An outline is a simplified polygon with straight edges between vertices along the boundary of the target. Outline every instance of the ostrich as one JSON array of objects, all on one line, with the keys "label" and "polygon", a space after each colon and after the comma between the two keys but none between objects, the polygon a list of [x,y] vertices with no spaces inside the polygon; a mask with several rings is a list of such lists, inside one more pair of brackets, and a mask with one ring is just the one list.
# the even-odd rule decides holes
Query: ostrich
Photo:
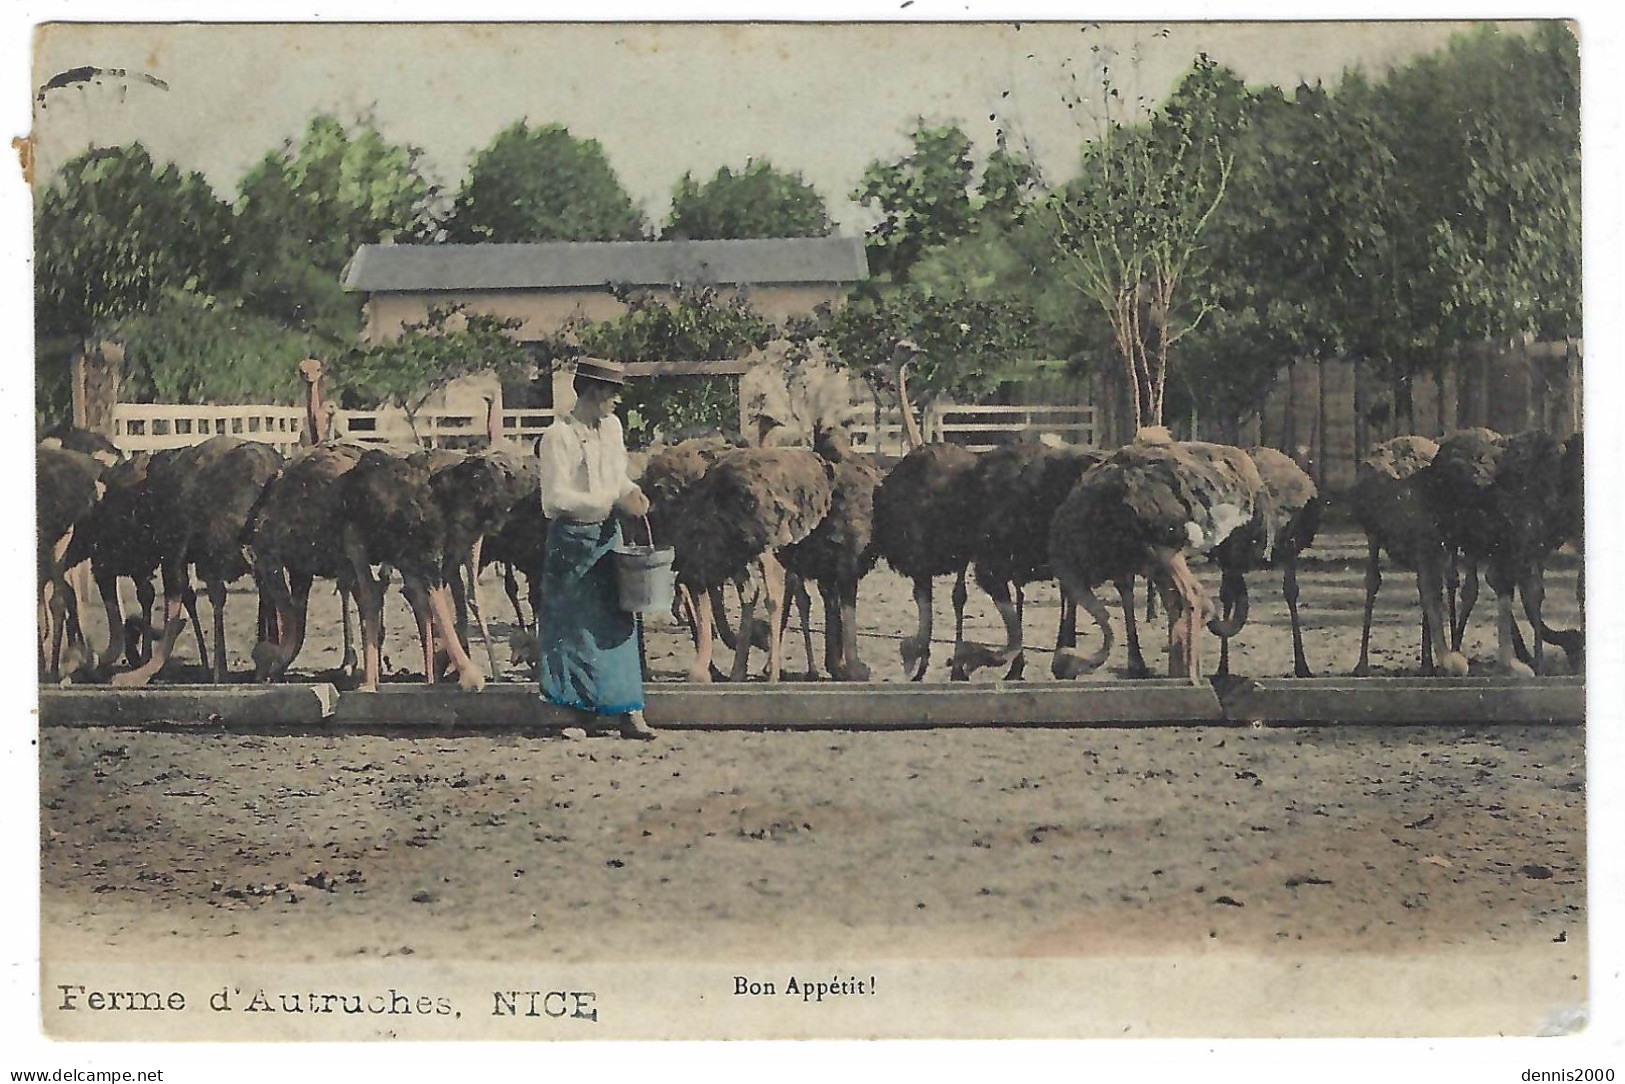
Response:
[{"label": "ostrich", "polygon": [[355,595],[355,573],[342,544],[343,516],[343,477],[357,465],[367,448],[347,442],[326,442],[307,448],[292,459],[269,487],[248,528],[256,570],[273,610],[268,633],[254,649],[257,680],[270,681],[284,674],[303,644],[310,586],[316,576],[336,580],[342,595]]},{"label": "ostrich", "polygon": [[[877,560],[872,547],[874,498],[885,473],[876,459],[853,451],[843,429],[820,429],[814,439],[814,450],[834,467],[829,512],[807,537],[784,548],[779,556],[786,570],[802,580],[817,582],[825,613],[825,668],[839,681],[866,681],[871,673],[858,655],[856,607],[859,582]],[[807,636],[806,609],[802,609],[803,635]],[[809,651],[809,672],[815,672]]]},{"label": "ostrich", "polygon": [[1571,674],[1583,671],[1585,635],[1584,621],[1585,605],[1584,586],[1585,576],[1584,523],[1584,432],[1576,432],[1565,441],[1560,475],[1559,500],[1560,511],[1557,529],[1566,542],[1574,546],[1581,558],[1576,580],[1576,594],[1580,610],[1580,625],[1572,630],[1554,630],[1542,625],[1540,635],[1543,640],[1561,648],[1567,657]]},{"label": "ostrich", "polygon": [[210,672],[212,682],[221,684],[226,676],[224,611],[227,584],[251,572],[244,532],[268,484],[282,469],[282,456],[270,445],[221,434],[149,466],[147,483],[159,552],[165,599],[164,631],[145,663],[112,679],[116,686],[144,686],[166,664],[181,630],[184,598],[190,588],[189,571],[194,569],[204,584],[213,610],[213,656]]},{"label": "ostrich", "polygon": [[[958,647],[955,658],[968,675],[983,666],[1008,665],[1006,679],[1020,679],[1025,667],[1022,624],[1024,587],[1053,577],[1048,544],[1048,529],[1051,518],[1081,476],[1105,457],[1102,452],[1077,446],[1024,439],[991,450],[979,457],[976,488],[983,498],[973,552],[975,581],[993,600],[1006,626],[1006,645],[997,649],[969,642]],[[1131,637],[1132,655],[1138,659],[1137,637]]]},{"label": "ostrich", "polygon": [[[71,566],[87,559],[105,610],[109,637],[108,649],[96,664],[96,672],[105,674],[128,651],[134,667],[147,655],[136,656],[142,640],[150,654],[152,608],[155,596],[153,581],[161,562],[161,549],[147,487],[150,464],[172,458],[179,450],[169,449],[154,453],[140,452],[109,467],[102,476],[105,494],[76,532],[66,559]],[[195,594],[188,582],[181,598],[196,639],[200,662],[207,668],[209,656],[204,643],[202,626],[196,611]],[[121,610],[117,581],[122,577],[133,581],[139,617],[130,617],[136,640],[132,640]]]},{"label": "ostrich", "polygon": [[[829,513],[832,497],[833,465],[811,451],[796,449],[735,449],[721,456],[678,497],[663,532],[675,551],[674,565],[679,585],[688,589],[696,612],[697,658],[689,673],[690,681],[710,680],[712,607],[709,591],[748,574],[753,589],[746,594],[732,677],[737,682],[746,678],[753,612],[758,595],[765,594],[768,614],[775,617],[783,611],[784,571],[775,555],[782,548],[805,539]],[[777,681],[781,663],[778,621],[769,622],[768,680]]]},{"label": "ostrich", "polygon": [[[1565,541],[1563,499],[1563,450],[1554,436],[1537,430],[1506,436],[1484,429],[1468,429],[1446,436],[1431,464],[1416,476],[1424,503],[1433,518],[1446,551],[1459,551],[1469,560],[1484,566],[1485,577],[1497,597],[1497,665],[1505,672],[1527,674],[1531,668],[1516,658],[1517,625],[1512,611],[1515,596],[1520,596],[1534,635],[1533,666],[1537,672],[1542,664],[1541,610],[1544,594],[1542,579],[1545,558]],[[1443,622],[1443,555],[1433,552],[1422,603],[1431,623]],[[1452,651],[1446,670],[1465,672],[1466,660],[1458,651]],[[1444,655],[1442,634],[1436,623],[1432,633],[1436,655]]]},{"label": "ostrich", "polygon": [[[89,518],[106,489],[101,478],[105,464],[87,454],[62,447],[59,441],[46,441],[37,449],[36,504],[38,594],[40,618],[39,670],[55,679],[61,672],[64,639],[71,656],[80,656],[84,653],[83,630],[77,611],[80,600],[68,581],[68,555],[77,527]],[[77,669],[77,657],[68,668]]]},{"label": "ostrich", "polygon": [[388,564],[401,574],[402,590],[416,615],[423,651],[426,683],[436,680],[435,654],[436,631],[459,674],[459,685],[473,692],[484,687],[484,675],[463,649],[444,572],[448,550],[447,519],[427,465],[377,449],[366,451],[338,483],[341,547],[349,561],[359,598],[363,636],[363,690],[376,690],[379,685],[384,587],[371,571],[374,564]]},{"label": "ostrich", "polygon": [[1212,558],[1221,570],[1220,601],[1223,619],[1213,618],[1208,629],[1220,638],[1220,662],[1215,676],[1221,679],[1229,676],[1229,641],[1247,621],[1248,599],[1245,573],[1253,568],[1277,566],[1282,569],[1282,586],[1292,625],[1295,677],[1312,676],[1304,651],[1298,607],[1299,593],[1296,572],[1297,557],[1312,543],[1319,525],[1323,502],[1312,479],[1288,455],[1271,448],[1260,446],[1247,449],[1263,484],[1263,495],[1278,526],[1271,540],[1256,528],[1236,532],[1212,550]]},{"label": "ostrich", "polygon": [[[1085,473],[1052,518],[1049,533],[1051,559],[1064,591],[1091,616],[1101,630],[1102,646],[1093,655],[1081,656],[1070,642],[1059,644],[1051,667],[1056,678],[1072,678],[1099,668],[1109,656],[1113,641],[1108,613],[1093,591],[1103,583],[1142,574],[1162,589],[1169,622],[1169,674],[1195,683],[1200,680],[1200,630],[1211,606],[1205,592],[1187,565],[1188,554],[1210,552],[1235,531],[1260,518],[1270,539],[1274,533],[1256,464],[1240,449],[1194,442],[1174,443],[1162,429],[1150,429]],[[1073,639],[1064,629],[1062,640]]]},{"label": "ostrich", "polygon": [[[1377,444],[1358,466],[1356,483],[1350,495],[1354,515],[1366,536],[1368,549],[1365,576],[1365,598],[1360,654],[1352,675],[1361,677],[1369,675],[1369,643],[1374,604],[1382,582],[1380,557],[1384,551],[1397,565],[1417,571],[1419,593],[1425,597],[1423,582],[1429,568],[1437,568],[1444,551],[1437,526],[1422,499],[1417,475],[1434,461],[1440,446],[1426,437],[1405,435]],[[1423,607],[1420,655],[1423,672],[1433,672],[1434,654],[1428,611]],[[1465,674],[1465,659],[1459,666]]]},{"label": "ostrich", "polygon": [[[982,499],[976,479],[977,455],[959,446],[945,443],[924,444],[907,396],[906,371],[919,349],[907,340],[899,341],[894,358],[902,421],[909,451],[877,487],[874,499],[874,550],[887,564],[912,583],[918,618],[916,635],[904,639],[899,647],[904,667],[914,681],[922,680],[929,666],[932,629],[932,579],[938,575],[956,575],[953,597],[956,624],[955,647],[963,640],[963,611],[967,596],[964,580],[975,542]],[[962,679],[966,676],[958,661],[952,663],[952,677]]]}]

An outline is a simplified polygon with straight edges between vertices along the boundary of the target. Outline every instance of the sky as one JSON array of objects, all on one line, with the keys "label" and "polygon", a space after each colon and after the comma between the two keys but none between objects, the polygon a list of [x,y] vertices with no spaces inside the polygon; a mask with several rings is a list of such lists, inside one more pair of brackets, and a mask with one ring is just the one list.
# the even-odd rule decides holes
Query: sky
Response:
[{"label": "sky", "polygon": [[205,173],[218,192],[231,197],[244,171],[273,147],[298,136],[313,113],[372,117],[388,139],[420,147],[431,179],[455,189],[473,155],[513,121],[565,124],[575,136],[599,139],[622,183],[655,223],[664,219],[674,183],[685,170],[702,178],[764,156],[781,169],[799,171],[824,197],[843,232],[858,231],[873,218],[847,199],[870,161],[900,158],[915,119],[962,124],[981,157],[994,147],[999,133],[1038,161],[1049,181],[1071,175],[1077,147],[1095,128],[1104,67],[1131,107],[1148,107],[1165,94],[1201,51],[1255,83],[1333,82],[1351,65],[1378,74],[1420,52],[1440,48],[1466,23],[971,23],[904,26],[868,24],[496,25],[53,25],[37,32],[32,85],[79,66],[126,70],[130,75],[54,89],[35,96],[36,171],[42,179],[85,148],[141,141],[156,156]]}]

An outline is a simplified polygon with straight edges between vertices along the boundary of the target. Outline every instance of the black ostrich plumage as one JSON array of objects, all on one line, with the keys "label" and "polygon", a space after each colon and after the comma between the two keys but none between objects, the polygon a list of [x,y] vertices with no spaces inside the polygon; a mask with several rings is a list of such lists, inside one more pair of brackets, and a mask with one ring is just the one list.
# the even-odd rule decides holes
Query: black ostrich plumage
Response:
[{"label": "black ostrich plumage", "polygon": [[1438,455],[1438,443],[1424,437],[1404,435],[1376,444],[1358,466],[1355,486],[1349,496],[1354,517],[1369,540],[1388,553],[1389,557],[1404,568],[1415,568],[1416,554],[1434,549],[1439,543],[1437,527],[1423,500],[1418,476]]},{"label": "black ostrich plumage", "polygon": [[976,582],[985,590],[993,591],[1000,584],[1024,585],[1053,578],[1048,531],[1051,519],[1083,474],[1106,457],[1098,450],[1069,445],[1052,447],[1037,442],[1021,441],[986,452],[979,463],[979,488],[983,496],[980,530],[974,553]]},{"label": "black ostrich plumage", "polygon": [[876,458],[853,451],[844,435],[837,431],[817,436],[814,450],[834,466],[829,512],[806,538],[785,548],[780,555],[786,568],[804,579],[831,585],[855,585],[871,570],[878,559],[873,547],[875,493],[885,475]]},{"label": "black ostrich plumage", "polygon": [[97,503],[104,465],[88,455],[66,448],[46,445],[38,448],[36,472],[36,522],[40,552],[46,553],[70,531],[89,516]]},{"label": "black ostrich plumage", "polygon": [[468,551],[476,540],[498,533],[521,501],[534,494],[539,505],[539,468],[533,460],[498,449],[469,455],[430,473],[430,486],[443,511],[448,549],[454,553]]},{"label": "black ostrich plumage", "polygon": [[874,546],[880,558],[909,580],[951,574],[962,570],[971,558],[981,520],[982,496],[976,481],[977,455],[960,446],[935,442],[913,449],[888,473],[876,491],[874,501]]},{"label": "black ostrich plumage", "polygon": [[228,583],[251,571],[245,547],[251,521],[269,483],[281,470],[283,459],[271,445],[221,434],[148,464],[147,486],[155,532],[164,561],[195,566],[198,576],[206,582]]},{"label": "black ostrich plumage", "polygon": [[67,565],[71,567],[83,559],[90,559],[98,579],[124,577],[149,580],[158,568],[161,554],[147,483],[150,463],[171,457],[176,450],[167,450],[154,453],[140,452],[109,467],[100,477],[107,490],[76,532],[68,551]]},{"label": "black ostrich plumage", "polygon": [[833,465],[809,449],[739,449],[723,454],[679,498],[664,528],[665,539],[675,550],[674,567],[681,582],[693,589],[706,590],[745,573],[756,558],[805,539],[828,514],[832,498]]},{"label": "black ostrich plumage", "polygon": [[348,579],[350,568],[342,547],[343,491],[340,481],[368,451],[359,444],[327,441],[304,450],[290,461],[268,487],[250,525],[251,543],[257,564],[268,570],[283,570],[301,575]]},{"label": "black ostrich plumage", "polygon": [[1440,442],[1438,454],[1419,478],[1423,495],[1445,545],[1509,571],[1541,559],[1566,541],[1572,512],[1565,513],[1564,448],[1551,434],[1536,430],[1505,436],[1486,429],[1472,429],[1450,434]]},{"label": "black ostrich plumage", "polygon": [[448,535],[446,515],[431,485],[431,471],[426,463],[379,450],[367,450],[341,480],[339,506],[345,535],[359,539],[370,564],[389,564],[406,576],[420,579],[433,586],[441,582]]}]

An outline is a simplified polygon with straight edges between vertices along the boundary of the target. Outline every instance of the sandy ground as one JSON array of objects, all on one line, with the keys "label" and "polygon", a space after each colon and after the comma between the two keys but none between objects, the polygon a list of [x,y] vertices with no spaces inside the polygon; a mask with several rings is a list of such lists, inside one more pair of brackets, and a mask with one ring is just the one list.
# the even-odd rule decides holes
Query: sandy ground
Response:
[{"label": "sandy ground", "polygon": [[[1103,954],[1560,953],[1583,1002],[1585,922],[1584,730],[1533,726],[1491,728],[1195,728],[796,733],[670,733],[650,745],[609,738],[284,736],[52,729],[41,734],[43,952],[47,959],[312,961],[399,959],[611,961],[692,960],[743,952],[881,957],[1086,957]],[[1361,591],[1354,539],[1333,537],[1301,578],[1310,657],[1319,672],[1345,673],[1357,654]],[[863,650],[879,680],[901,680],[896,640],[912,623],[906,584],[881,571],[865,587]],[[1261,578],[1234,668],[1248,674],[1290,674],[1290,642],[1277,580]],[[1393,673],[1415,664],[1413,581],[1393,572],[1378,615],[1375,663]],[[332,595],[323,590],[301,671],[318,673],[339,661]],[[673,674],[688,664],[677,629],[649,629],[651,668]],[[1040,645],[1053,635],[1054,588],[1041,586],[1029,595],[1028,637]],[[234,667],[244,669],[253,604],[241,591],[231,598]],[[1572,560],[1548,579],[1554,623],[1574,620]],[[1492,652],[1493,597],[1486,589],[1468,647],[1482,659]],[[992,607],[973,590],[969,635],[991,642],[999,629]],[[399,598],[391,601],[390,654],[416,657]],[[493,580],[486,601],[505,634],[512,618]],[[937,629],[951,629],[946,583],[939,584]],[[1034,650],[1029,672],[1047,677],[1048,652]],[[945,645],[931,679],[945,679]]]}]

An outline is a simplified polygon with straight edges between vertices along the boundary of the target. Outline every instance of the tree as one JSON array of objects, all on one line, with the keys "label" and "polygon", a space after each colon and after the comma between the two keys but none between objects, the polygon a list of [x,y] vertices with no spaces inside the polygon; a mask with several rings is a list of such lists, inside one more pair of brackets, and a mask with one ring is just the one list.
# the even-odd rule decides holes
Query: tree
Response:
[{"label": "tree", "polygon": [[432,308],[422,322],[407,325],[398,338],[340,355],[331,371],[331,386],[342,401],[360,408],[395,402],[401,406],[414,426],[416,415],[432,395],[456,379],[477,373],[494,372],[503,380],[522,379],[530,370],[530,356],[511,336],[521,321],[468,312],[460,305]]},{"label": "tree", "polygon": [[974,175],[970,141],[957,126],[927,127],[922,119],[911,134],[913,152],[893,163],[871,162],[851,198],[880,212],[881,220],[868,231],[868,249],[875,272],[889,274],[895,282],[906,282],[913,267],[927,250],[970,232],[975,219],[970,190]]},{"label": "tree", "polygon": [[[739,294],[725,294],[712,287],[687,287],[668,300],[648,291],[618,290],[615,296],[628,307],[620,317],[605,321],[585,321],[564,328],[553,348],[554,356],[564,357],[584,353],[623,362],[660,361],[705,361],[737,358],[764,346],[778,335],[778,328]],[[644,440],[658,431],[665,433],[701,428],[738,435],[738,390],[735,378],[726,376],[677,376],[634,381],[622,395],[629,436]]]},{"label": "tree", "polygon": [[663,239],[691,239],[821,237],[829,235],[833,229],[823,197],[798,174],[778,171],[767,160],[756,160],[736,174],[724,166],[705,184],[698,183],[686,172],[675,187],[671,213],[662,235]]},{"label": "tree", "polygon": [[535,242],[540,241],[639,240],[645,235],[644,220],[612,169],[598,141],[573,137],[563,125],[553,124],[532,130],[523,120],[501,131],[489,146],[477,154],[444,226],[447,240],[455,242]]},{"label": "tree", "polygon": [[36,321],[40,335],[82,337],[97,333],[122,316],[147,309],[166,289],[183,288],[213,292],[229,280],[230,265],[226,251],[231,229],[230,211],[199,172],[182,173],[174,164],[156,165],[141,143],[88,151],[65,164],[40,198],[36,215]]},{"label": "tree", "polygon": [[125,345],[123,384],[126,399],[139,402],[204,403],[299,403],[303,386],[296,367],[306,357],[323,356],[332,346],[319,336],[290,329],[270,318],[254,313],[229,296],[212,297],[185,290],[168,289],[146,311],[127,315],[114,328]]},{"label": "tree", "polygon": [[419,169],[419,150],[388,142],[370,122],[360,121],[348,128],[331,114],[312,117],[300,142],[269,153],[241,181],[234,254],[242,270],[242,292],[250,308],[294,326],[318,329],[336,339],[350,341],[358,327],[359,300],[344,293],[339,283],[344,268],[360,245],[421,238],[426,234],[435,188]]},{"label": "tree", "polygon": [[[1212,307],[1201,279],[1204,234],[1226,194],[1234,157],[1232,143],[1243,120],[1246,92],[1234,75],[1201,54],[1167,103],[1132,127],[1107,113],[1100,136],[1082,149],[1083,174],[1049,199],[1038,218],[1050,232],[1064,280],[1102,310],[1110,324],[1124,379],[1132,389],[1134,427],[1162,423],[1171,348],[1199,325]],[[1122,97],[1107,73],[1102,83],[1107,103],[1120,103]]]},{"label": "tree", "polygon": [[1031,159],[1009,149],[1004,134],[1000,132],[995,150],[991,152],[984,167],[974,206],[975,217],[979,224],[1007,229],[1019,224],[1041,189],[1039,170]]}]

